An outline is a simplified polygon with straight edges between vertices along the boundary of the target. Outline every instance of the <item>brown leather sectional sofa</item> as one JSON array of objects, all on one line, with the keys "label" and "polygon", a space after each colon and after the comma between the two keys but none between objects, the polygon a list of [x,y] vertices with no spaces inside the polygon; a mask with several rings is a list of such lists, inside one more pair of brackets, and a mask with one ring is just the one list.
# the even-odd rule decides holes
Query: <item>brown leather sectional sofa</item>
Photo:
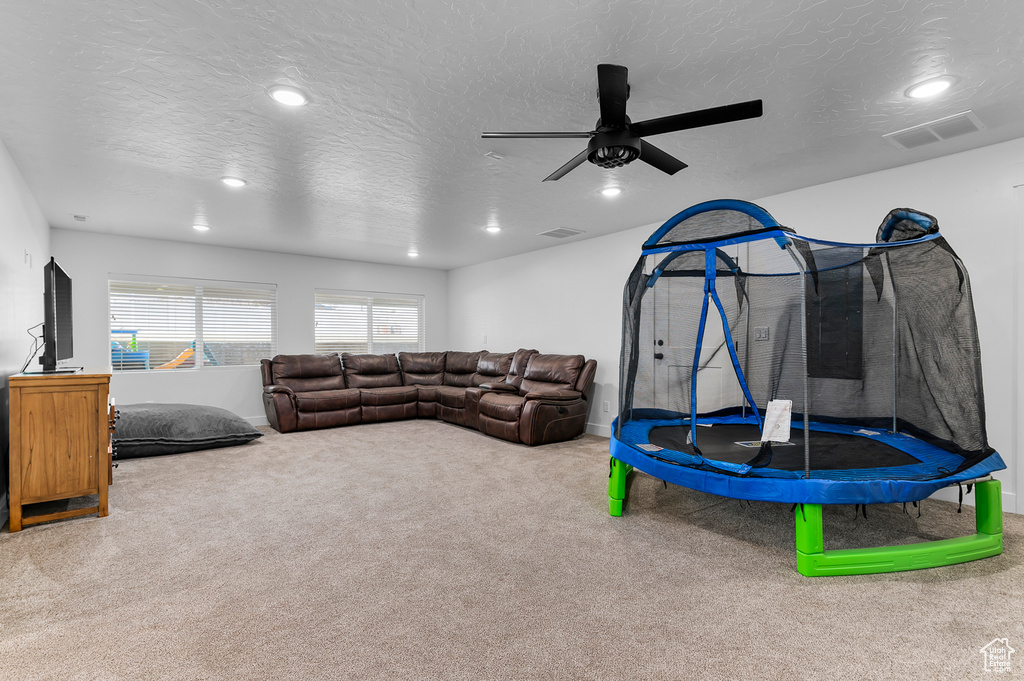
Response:
[{"label": "brown leather sectional sofa", "polygon": [[584,433],[591,389],[596,371],[596,360],[585,360],[582,355],[546,355],[534,350],[521,349],[514,353],[466,352],[434,352],[373,355],[363,354],[281,355],[261,360],[264,405],[271,426],[282,433],[294,431],[414,418],[437,418],[516,443],[538,445],[567,440]]}]

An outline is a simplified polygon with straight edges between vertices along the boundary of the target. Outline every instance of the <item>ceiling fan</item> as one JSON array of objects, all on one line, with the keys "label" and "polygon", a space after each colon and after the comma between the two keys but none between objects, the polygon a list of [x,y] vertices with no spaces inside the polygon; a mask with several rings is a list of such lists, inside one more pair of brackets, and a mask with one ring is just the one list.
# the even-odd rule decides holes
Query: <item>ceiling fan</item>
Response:
[{"label": "ceiling fan", "polygon": [[635,123],[631,122],[625,111],[630,89],[627,80],[627,68],[619,65],[598,64],[598,97],[600,108],[600,116],[593,131],[583,132],[483,132],[481,138],[589,138],[587,148],[546,178],[544,182],[558,180],[586,161],[607,169],[622,167],[638,159],[670,175],[684,169],[688,165],[641,138],[649,136],[759,117],[762,115],[762,100],[755,100],[652,119]]}]

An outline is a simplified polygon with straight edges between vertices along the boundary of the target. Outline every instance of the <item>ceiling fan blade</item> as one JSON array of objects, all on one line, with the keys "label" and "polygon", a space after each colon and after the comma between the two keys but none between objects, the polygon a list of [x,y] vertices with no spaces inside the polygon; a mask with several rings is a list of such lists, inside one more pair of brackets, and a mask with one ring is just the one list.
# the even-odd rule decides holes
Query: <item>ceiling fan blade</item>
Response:
[{"label": "ceiling fan blade", "polygon": [[749,101],[653,119],[632,124],[631,129],[640,136],[648,136],[760,117],[763,112],[762,100]]},{"label": "ceiling fan blade", "polygon": [[598,64],[598,94],[600,107],[601,125],[619,128],[626,127],[626,104],[629,94],[627,78],[628,70],[623,66],[608,64]]},{"label": "ceiling fan blade", "polygon": [[481,134],[481,138],[581,138],[588,139],[593,136],[594,132],[485,132]]},{"label": "ceiling fan blade", "polygon": [[564,176],[587,160],[589,149],[584,149],[583,151],[546,178],[542,181],[556,181]]},{"label": "ceiling fan blade", "polygon": [[686,164],[646,141],[640,140],[640,155],[639,159],[668,174],[671,175],[689,166]]}]

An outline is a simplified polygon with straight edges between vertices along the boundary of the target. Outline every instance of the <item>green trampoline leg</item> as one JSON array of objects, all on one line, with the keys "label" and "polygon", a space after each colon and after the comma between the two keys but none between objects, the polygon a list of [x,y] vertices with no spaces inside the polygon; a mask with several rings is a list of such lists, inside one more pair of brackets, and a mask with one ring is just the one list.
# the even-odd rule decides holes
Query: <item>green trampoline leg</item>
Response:
[{"label": "green trampoline leg", "polygon": [[622,515],[625,492],[626,480],[633,467],[611,457],[608,489],[609,499],[609,512],[611,516],[618,517]]},{"label": "green trampoline leg", "polygon": [[966,562],[1001,554],[1003,549],[1002,530],[1001,487],[999,481],[994,479],[976,483],[976,534],[963,537],[904,545],[824,551],[823,544],[822,510],[820,505],[806,504],[798,506],[795,512],[797,561],[798,571],[805,576],[868,574],[893,572],[943,566]]}]

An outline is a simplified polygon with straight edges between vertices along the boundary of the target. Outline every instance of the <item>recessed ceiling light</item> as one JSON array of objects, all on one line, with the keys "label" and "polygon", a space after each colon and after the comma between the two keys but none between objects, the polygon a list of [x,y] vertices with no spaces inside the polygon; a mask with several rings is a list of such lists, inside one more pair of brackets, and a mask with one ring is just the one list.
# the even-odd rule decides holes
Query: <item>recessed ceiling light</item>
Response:
[{"label": "recessed ceiling light", "polygon": [[954,84],[954,78],[947,76],[940,76],[940,77],[929,79],[914,85],[906,90],[906,95],[911,98],[916,99],[924,99],[933,97],[949,89]]},{"label": "recessed ceiling light", "polygon": [[609,197],[613,197],[618,195],[622,192],[621,188],[612,186],[604,188],[601,192],[604,196]]},{"label": "recessed ceiling light", "polygon": [[490,233],[499,233],[501,230],[500,226],[494,225],[490,225],[486,227],[486,231]]},{"label": "recessed ceiling light", "polygon": [[408,254],[408,257],[414,258],[418,257],[419,253],[418,252],[414,250],[409,250],[407,256]]},{"label": "recessed ceiling light", "polygon": [[197,223],[193,225],[193,230],[204,232],[209,230],[211,228],[207,225]]},{"label": "recessed ceiling light", "polygon": [[271,88],[269,92],[271,97],[280,103],[289,106],[300,106],[304,105],[308,102],[308,98],[303,92],[294,87],[279,85]]},{"label": "recessed ceiling light", "polygon": [[247,183],[247,181],[241,178],[229,176],[221,177],[220,181],[227,186],[235,188],[239,188],[245,186]]}]

